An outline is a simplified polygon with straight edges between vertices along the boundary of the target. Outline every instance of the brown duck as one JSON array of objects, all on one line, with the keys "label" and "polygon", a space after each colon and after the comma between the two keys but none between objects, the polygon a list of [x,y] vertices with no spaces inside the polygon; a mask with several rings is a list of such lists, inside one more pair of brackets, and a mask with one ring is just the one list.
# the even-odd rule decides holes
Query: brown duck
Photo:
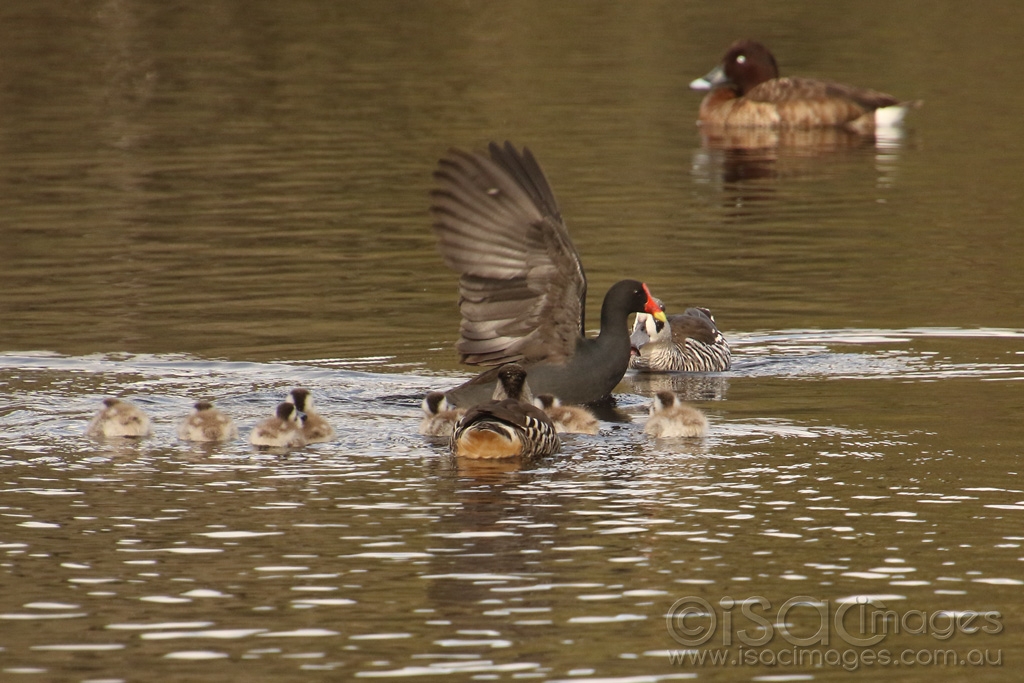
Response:
[{"label": "brown duck", "polygon": [[490,401],[470,408],[456,425],[450,441],[450,447],[453,454],[459,457],[478,459],[502,459],[515,458],[530,459],[555,454],[560,448],[560,440],[550,419],[541,409],[523,400],[529,393],[526,370],[517,364],[508,364],[500,368],[497,374],[498,386],[494,392],[507,397]]},{"label": "brown duck", "polygon": [[721,63],[705,76],[691,82],[690,87],[696,90],[710,90],[700,105],[699,123],[713,126],[742,127],[791,128],[841,127],[858,133],[869,134],[878,127],[892,127],[900,124],[909,108],[919,106],[920,101],[902,101],[887,93],[822,80],[792,77],[780,79],[777,63],[771,52],[761,43],[751,40],[739,40],[730,46]]}]

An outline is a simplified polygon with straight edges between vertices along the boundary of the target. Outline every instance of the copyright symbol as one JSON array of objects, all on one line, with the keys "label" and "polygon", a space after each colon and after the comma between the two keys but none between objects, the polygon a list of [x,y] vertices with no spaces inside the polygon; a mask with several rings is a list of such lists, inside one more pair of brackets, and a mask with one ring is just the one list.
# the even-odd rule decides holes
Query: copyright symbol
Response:
[{"label": "copyright symbol", "polygon": [[692,647],[701,645],[708,641],[714,634],[717,624],[717,618],[714,610],[709,602],[699,597],[689,596],[680,599],[673,603],[666,616],[666,627],[669,634],[676,642],[682,645]]}]

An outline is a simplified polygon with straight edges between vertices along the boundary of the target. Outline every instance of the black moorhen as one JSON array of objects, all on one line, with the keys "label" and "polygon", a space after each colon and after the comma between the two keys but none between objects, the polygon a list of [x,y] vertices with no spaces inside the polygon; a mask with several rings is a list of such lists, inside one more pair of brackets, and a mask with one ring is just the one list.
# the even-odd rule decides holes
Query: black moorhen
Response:
[{"label": "black moorhen", "polygon": [[[620,280],[607,291],[602,305],[600,334],[594,338],[585,338],[586,277],[552,191],[538,163],[526,147],[520,152],[507,141],[503,147],[491,142],[488,154],[452,150],[441,160],[434,176],[439,186],[432,193],[431,211],[442,257],[447,265],[460,274],[460,309],[462,316],[458,349],[465,364],[498,366],[517,361],[527,369],[530,388],[536,393],[551,393],[566,403],[589,403],[606,397],[625,374],[631,353],[626,320],[631,312],[645,312],[664,322],[665,314],[645,284],[636,280]],[[493,368],[445,394],[449,402],[459,407],[470,407],[492,398],[498,369]]]}]

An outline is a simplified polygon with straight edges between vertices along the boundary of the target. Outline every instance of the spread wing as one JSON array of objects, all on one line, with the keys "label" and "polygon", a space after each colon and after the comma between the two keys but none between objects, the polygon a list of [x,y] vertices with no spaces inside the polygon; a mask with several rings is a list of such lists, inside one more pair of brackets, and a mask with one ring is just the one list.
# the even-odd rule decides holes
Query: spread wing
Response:
[{"label": "spread wing", "polygon": [[507,141],[503,147],[491,142],[488,155],[454,150],[441,160],[434,176],[438,186],[432,193],[431,211],[440,251],[446,264],[460,274],[460,339],[456,346],[466,364],[495,365],[511,362],[560,362],[572,355],[577,340],[583,332],[586,278],[549,184],[532,154],[525,147],[521,153]]}]

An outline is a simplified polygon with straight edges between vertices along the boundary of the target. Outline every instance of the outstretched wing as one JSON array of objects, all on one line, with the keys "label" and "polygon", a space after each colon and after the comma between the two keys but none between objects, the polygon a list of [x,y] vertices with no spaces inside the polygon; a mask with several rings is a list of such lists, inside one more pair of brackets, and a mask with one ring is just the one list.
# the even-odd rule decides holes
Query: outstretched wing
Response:
[{"label": "outstretched wing", "polygon": [[447,265],[460,274],[460,339],[457,346],[464,362],[473,365],[496,365],[511,362],[560,362],[571,356],[584,327],[586,277],[547,180],[532,154],[525,147],[520,154],[508,141],[503,147],[491,142],[488,155],[454,150],[441,160],[434,176],[439,186],[432,193],[431,211],[442,257]]}]

